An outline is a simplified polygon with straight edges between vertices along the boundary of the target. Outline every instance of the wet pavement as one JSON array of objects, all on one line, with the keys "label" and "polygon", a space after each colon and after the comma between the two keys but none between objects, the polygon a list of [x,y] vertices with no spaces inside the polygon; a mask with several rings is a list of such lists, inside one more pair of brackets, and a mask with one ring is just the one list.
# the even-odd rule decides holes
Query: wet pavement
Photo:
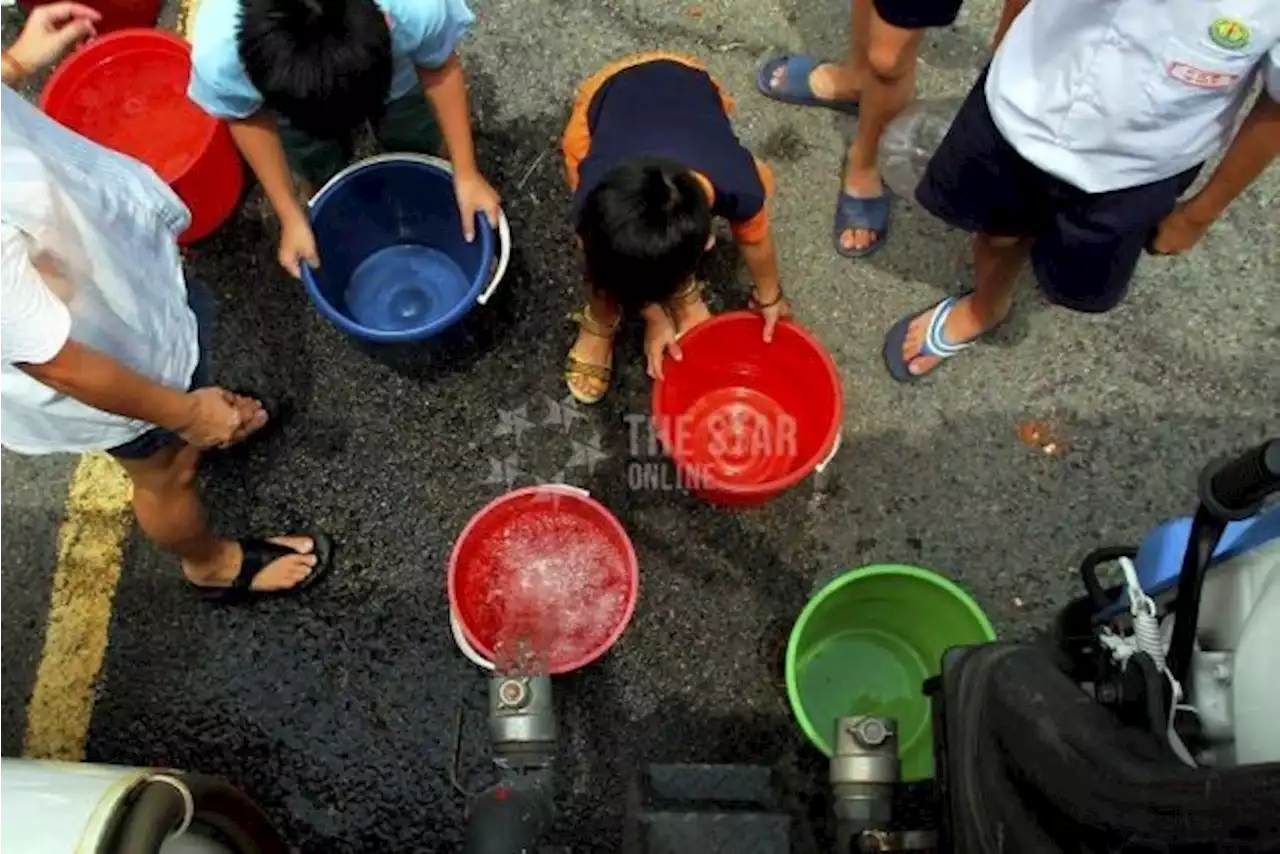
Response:
[{"label": "wet pavement", "polygon": [[[559,841],[582,851],[617,851],[629,777],[647,761],[760,761],[813,779],[822,769],[790,720],[772,665],[779,627],[789,624],[815,586],[842,568],[881,561],[930,566],[967,586],[1006,637],[1031,637],[1078,590],[1070,568],[1093,545],[1136,540],[1149,525],[1190,508],[1200,465],[1280,429],[1280,326],[1274,308],[1280,245],[1273,225],[1278,181],[1273,169],[1188,258],[1144,261],[1129,302],[1107,317],[1085,317],[1051,309],[1027,290],[1011,323],[984,345],[913,388],[892,383],[880,362],[881,337],[894,320],[967,283],[967,241],[905,203],[897,208],[890,245],[868,262],[841,261],[829,246],[844,119],[772,103],[754,94],[754,67],[776,47],[839,55],[846,12],[835,0],[709,0],[696,5],[652,0],[498,0],[475,3],[481,20],[464,56],[474,95],[480,160],[503,195],[517,241],[511,270],[496,296],[445,338],[412,349],[376,351],[356,345],[322,320],[275,263],[274,228],[255,196],[225,231],[192,253],[190,269],[218,294],[215,358],[221,384],[256,391],[289,410],[282,431],[246,457],[208,464],[203,482],[218,527],[232,533],[323,528],[340,544],[335,574],[306,596],[221,610],[198,602],[180,584],[175,563],[133,533],[128,543],[86,751],[89,761],[177,767],[226,776],[262,803],[300,849],[308,852],[443,851],[457,846],[464,801],[448,783],[456,709],[465,708],[463,773],[473,788],[485,782],[484,681],[452,646],[443,581],[450,546],[471,514],[514,483],[557,477],[587,488],[625,524],[639,552],[643,587],[634,623],[607,659],[557,683],[563,748]],[[659,46],[702,56],[737,98],[739,133],[774,166],[779,191],[773,215],[785,286],[799,315],[830,347],[845,377],[845,441],[826,495],[802,488],[757,511],[727,514],[651,482],[662,463],[630,445],[626,416],[649,411],[636,326],[623,337],[615,391],[569,430],[542,423],[564,390],[559,376],[579,284],[556,143],[575,84],[612,57]],[[24,460],[5,454],[3,470],[3,753],[20,753],[27,698],[37,662],[70,460]],[[997,4],[971,2],[956,27],[930,35],[920,79],[923,97],[961,94],[983,63]],[[740,307],[747,296],[726,249],[711,264],[715,308]],[[1027,423],[1045,421],[1059,437],[1054,455],[1027,440]],[[522,408],[532,425],[516,442],[501,414]],[[591,470],[575,452],[599,439],[603,454]]]}]

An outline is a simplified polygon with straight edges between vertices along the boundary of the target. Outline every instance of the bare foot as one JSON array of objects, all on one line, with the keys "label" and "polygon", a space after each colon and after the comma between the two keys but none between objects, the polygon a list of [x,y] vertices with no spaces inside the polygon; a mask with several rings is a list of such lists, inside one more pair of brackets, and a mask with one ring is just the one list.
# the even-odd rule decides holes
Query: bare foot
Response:
[{"label": "bare foot", "polygon": [[[844,66],[831,63],[821,63],[810,72],[808,83],[810,89],[816,97],[826,100],[855,101],[859,98],[862,87],[862,81],[860,75]],[[782,86],[786,79],[786,65],[780,65],[773,73],[770,79],[770,87],[775,90]]]},{"label": "bare foot", "polygon": [[711,313],[706,302],[699,296],[696,300],[688,301],[677,301],[669,310],[678,337],[691,329],[711,318]]},{"label": "bare foot", "polygon": [[[316,563],[313,538],[302,536],[279,536],[268,538],[270,542],[295,550],[298,554],[281,557],[267,565],[252,581],[249,589],[263,592],[289,589],[301,582],[309,575]],[[190,582],[201,587],[213,588],[230,586],[239,572],[243,555],[240,544],[233,540],[225,540],[216,558],[208,565],[200,565],[183,561],[183,573]]]},{"label": "bare foot", "polygon": [[[857,198],[876,198],[884,192],[882,180],[877,169],[855,169],[849,165],[846,170],[843,180],[844,192]],[[840,246],[847,251],[861,251],[875,244],[880,238],[879,233],[869,228],[844,229],[839,236]]]},{"label": "bare foot", "polygon": [[[571,359],[603,369],[611,369],[613,361],[613,336],[603,337],[581,329],[577,338],[569,354]],[[566,381],[575,397],[584,402],[597,400],[605,394],[609,387],[609,380],[602,376],[570,368],[566,373]]]},{"label": "bare foot", "polygon": [[[946,342],[957,345],[971,341],[992,330],[1007,317],[1012,307],[1012,296],[992,305],[981,303],[971,294],[958,300],[948,315],[942,331],[942,337]],[[928,373],[943,360],[935,356],[921,355],[933,310],[932,308],[923,312],[911,322],[903,346],[903,359],[912,374],[918,376]]]}]

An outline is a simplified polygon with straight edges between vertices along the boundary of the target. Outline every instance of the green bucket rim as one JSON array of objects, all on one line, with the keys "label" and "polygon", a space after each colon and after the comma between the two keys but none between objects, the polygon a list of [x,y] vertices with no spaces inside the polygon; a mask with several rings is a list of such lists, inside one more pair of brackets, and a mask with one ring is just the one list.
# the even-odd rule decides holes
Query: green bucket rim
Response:
[{"label": "green bucket rim", "polygon": [[951,594],[975,618],[987,642],[996,640],[995,630],[988,617],[972,596],[954,582],[933,570],[905,564],[874,564],[847,570],[829,581],[809,599],[792,628],[788,641],[785,660],[785,678],[787,693],[793,716],[812,745],[830,758],[831,750],[823,745],[826,739],[819,737],[801,702],[796,676],[797,639],[819,606],[836,591],[854,582],[877,576],[890,576],[907,577],[933,585]]}]

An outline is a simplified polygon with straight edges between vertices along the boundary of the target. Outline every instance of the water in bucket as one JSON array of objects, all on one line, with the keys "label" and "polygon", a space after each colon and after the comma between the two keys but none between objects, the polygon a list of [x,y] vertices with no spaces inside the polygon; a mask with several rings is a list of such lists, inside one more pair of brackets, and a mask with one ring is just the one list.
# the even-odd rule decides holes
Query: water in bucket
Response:
[{"label": "water in bucket", "polygon": [[384,247],[363,260],[351,273],[344,296],[347,308],[353,319],[371,329],[394,332],[419,328],[428,319],[465,300],[471,285],[469,277],[447,253],[424,245],[403,244]]},{"label": "water in bucket", "polygon": [[547,513],[516,517],[485,544],[482,557],[492,567],[483,607],[494,611],[494,622],[500,626],[494,645],[496,668],[501,672],[518,672],[527,675],[545,672],[547,660],[574,660],[587,655],[615,630],[624,617],[630,583],[627,574],[628,563],[618,546],[599,528],[580,516],[564,513]]}]

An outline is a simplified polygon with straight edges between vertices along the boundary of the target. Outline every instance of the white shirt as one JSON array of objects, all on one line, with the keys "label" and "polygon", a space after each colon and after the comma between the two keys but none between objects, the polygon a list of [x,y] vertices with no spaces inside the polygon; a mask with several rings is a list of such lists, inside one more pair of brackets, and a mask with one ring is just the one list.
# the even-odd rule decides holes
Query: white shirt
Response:
[{"label": "white shirt", "polygon": [[88,141],[45,116],[6,86],[0,96],[0,251],[0,443],[23,454],[107,449],[133,440],[154,425],[103,412],[54,391],[17,368],[14,363],[45,363],[55,357],[69,339],[103,352],[152,380],[185,391],[198,361],[197,322],[186,301],[186,288],[175,238],[190,221],[183,202],[147,166]]},{"label": "white shirt", "polygon": [[1255,78],[1261,73],[1269,96],[1280,101],[1280,0],[1032,0],[1014,22],[992,60],[985,91],[991,114],[1001,133],[1024,158],[1045,171],[1092,194],[1137,186],[1174,176],[1213,156],[1228,141]]}]

